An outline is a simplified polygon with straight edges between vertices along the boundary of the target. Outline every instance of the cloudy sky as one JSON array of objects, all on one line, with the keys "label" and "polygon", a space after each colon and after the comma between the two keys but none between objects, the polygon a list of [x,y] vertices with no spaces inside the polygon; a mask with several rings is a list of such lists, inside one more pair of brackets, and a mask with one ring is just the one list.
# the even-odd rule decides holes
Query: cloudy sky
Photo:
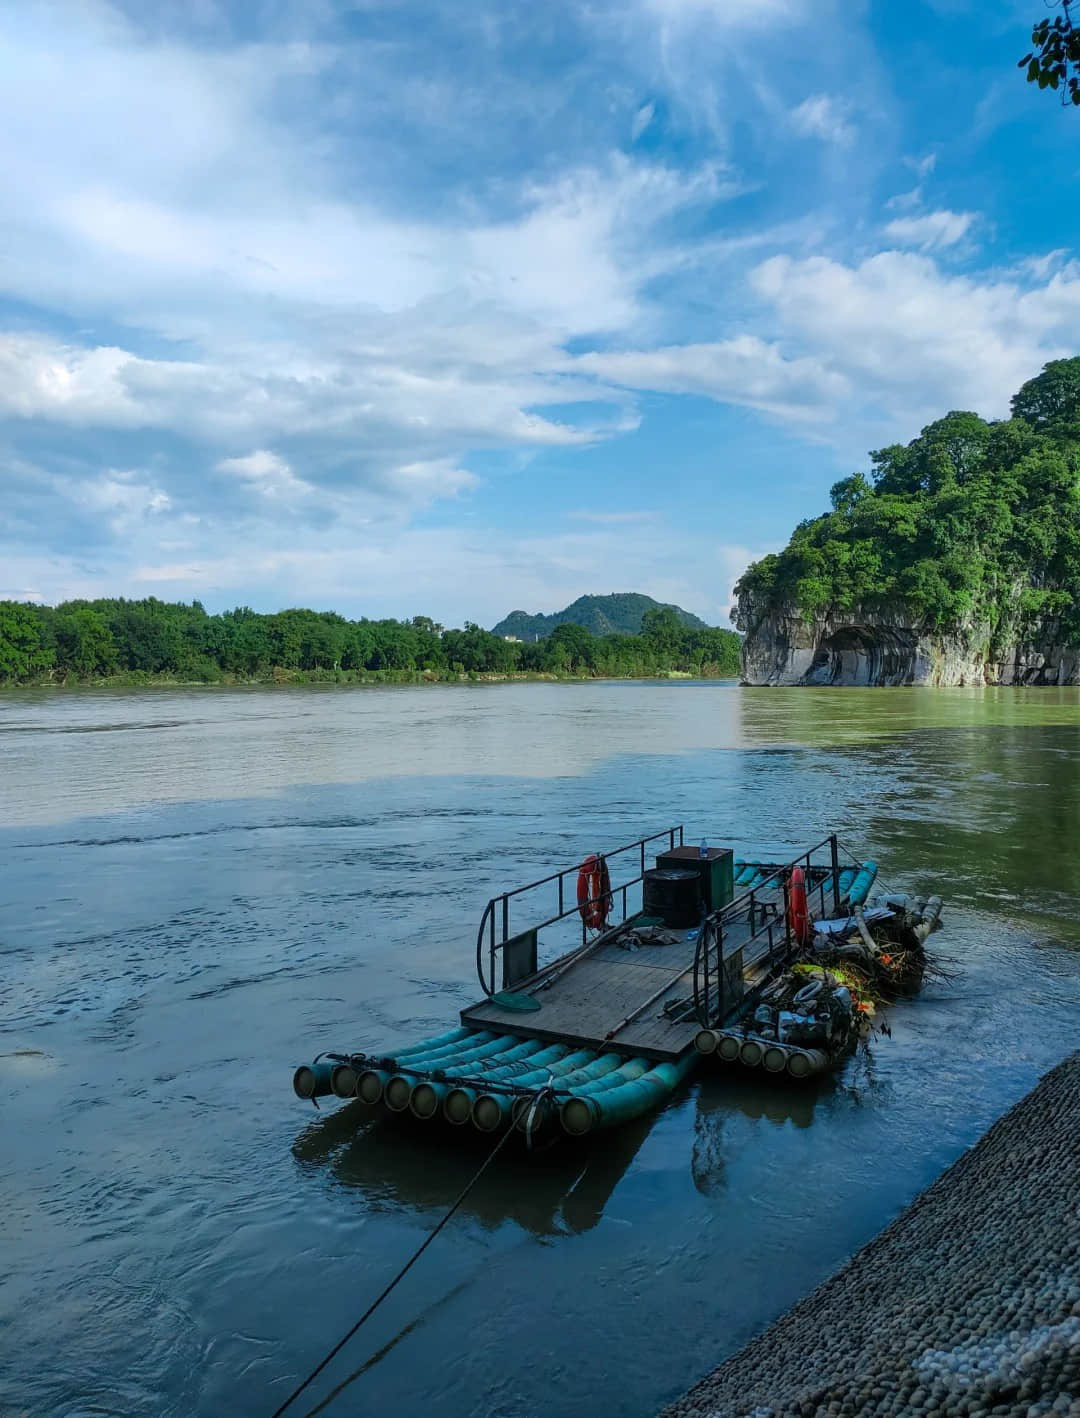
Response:
[{"label": "cloudy sky", "polygon": [[751,558],[782,544],[796,521],[824,509],[829,484],[951,407],[1003,415],[1011,393],[1047,360],[1080,351],[1080,115],[1025,84],[1016,66],[1043,0],[883,0],[468,0],[40,0],[0,0],[0,165],[0,596],[49,600],[108,593],[202,600],[209,609],[295,605],[490,624],[510,609],[554,610],[585,591],[642,590],[725,624],[732,584]]}]

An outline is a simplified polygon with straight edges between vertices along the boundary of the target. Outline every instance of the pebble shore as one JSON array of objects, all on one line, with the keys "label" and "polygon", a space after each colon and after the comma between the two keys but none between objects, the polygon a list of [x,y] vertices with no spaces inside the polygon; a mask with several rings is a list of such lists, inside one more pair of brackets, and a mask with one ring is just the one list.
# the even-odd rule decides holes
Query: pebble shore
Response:
[{"label": "pebble shore", "polygon": [[913,1415],[917,1418],[1037,1418],[1047,1415],[1080,1418],[1080,1051],[1061,1063],[844,1268],[665,1411],[662,1418],[853,1418],[857,1415]]}]

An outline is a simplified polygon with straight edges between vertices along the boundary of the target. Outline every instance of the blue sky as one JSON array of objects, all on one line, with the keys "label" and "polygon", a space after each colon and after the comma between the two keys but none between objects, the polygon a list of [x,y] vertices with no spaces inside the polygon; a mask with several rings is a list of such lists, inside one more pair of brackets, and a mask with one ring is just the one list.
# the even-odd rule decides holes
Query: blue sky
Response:
[{"label": "blue sky", "polygon": [[795,522],[826,507],[829,484],[952,407],[1004,415],[1010,394],[1048,359],[1080,352],[1080,115],[1025,84],[1016,66],[1042,2],[810,0],[591,0],[587,3],[196,0],[54,3],[0,9],[4,208],[0,266],[0,596],[49,600],[108,593],[202,600],[209,609],[298,605],[491,624],[511,608],[552,611],[582,593],[639,589],[726,624],[732,585],[751,558],[782,545]]}]

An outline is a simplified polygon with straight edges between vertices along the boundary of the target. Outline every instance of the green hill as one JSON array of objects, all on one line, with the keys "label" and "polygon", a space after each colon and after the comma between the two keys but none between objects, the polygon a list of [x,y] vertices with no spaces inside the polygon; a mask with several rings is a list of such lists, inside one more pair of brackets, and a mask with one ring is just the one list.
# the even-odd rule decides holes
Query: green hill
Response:
[{"label": "green hill", "polygon": [[905,446],[895,445],[871,453],[870,478],[856,472],[831,488],[832,510],[798,525],[785,549],[751,564],[736,586],[736,624],[744,633],[744,674],[751,683],[905,683],[1077,683],[1080,679],[1080,357],[1052,361],[1013,397],[1010,420],[987,422],[971,411],[950,412]]},{"label": "green hill", "polygon": [[549,615],[540,614],[532,615],[516,609],[491,629],[494,635],[511,636],[527,643],[546,638],[558,626],[567,623],[578,624],[598,636],[617,634],[638,635],[641,631],[643,618],[646,612],[656,609],[672,609],[683,627],[695,629],[707,628],[704,621],[679,607],[658,602],[647,595],[636,593],[616,593],[607,595],[584,595],[563,610]]}]

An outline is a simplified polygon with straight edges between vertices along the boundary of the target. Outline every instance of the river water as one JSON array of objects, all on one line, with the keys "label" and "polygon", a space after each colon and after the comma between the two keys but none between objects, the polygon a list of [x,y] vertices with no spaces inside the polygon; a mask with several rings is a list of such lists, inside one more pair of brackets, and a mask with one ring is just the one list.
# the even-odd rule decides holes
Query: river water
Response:
[{"label": "river water", "polygon": [[646,1418],[783,1310],[869,1238],[1080,1039],[1080,694],[1078,690],[748,690],[713,682],[12,694],[0,697],[0,1413],[14,1417],[266,1418],[410,1255],[484,1157],[482,1144],[437,1150],[423,1131],[369,1123],[357,1105],[314,1110],[291,1095],[291,1068],[325,1048],[388,1048],[447,1028],[475,994],[474,929],[487,896],[674,822],[686,822],[687,837],[772,852],[837,831],[858,853],[879,858],[886,887],[944,894],[946,930],[932,939],[958,977],[891,1011],[891,1032],[822,1086],[788,1090],[758,1076],[699,1076],[656,1117],[586,1148],[559,1148],[532,1160],[504,1154],[379,1313],[293,1410],[337,1414]]}]

